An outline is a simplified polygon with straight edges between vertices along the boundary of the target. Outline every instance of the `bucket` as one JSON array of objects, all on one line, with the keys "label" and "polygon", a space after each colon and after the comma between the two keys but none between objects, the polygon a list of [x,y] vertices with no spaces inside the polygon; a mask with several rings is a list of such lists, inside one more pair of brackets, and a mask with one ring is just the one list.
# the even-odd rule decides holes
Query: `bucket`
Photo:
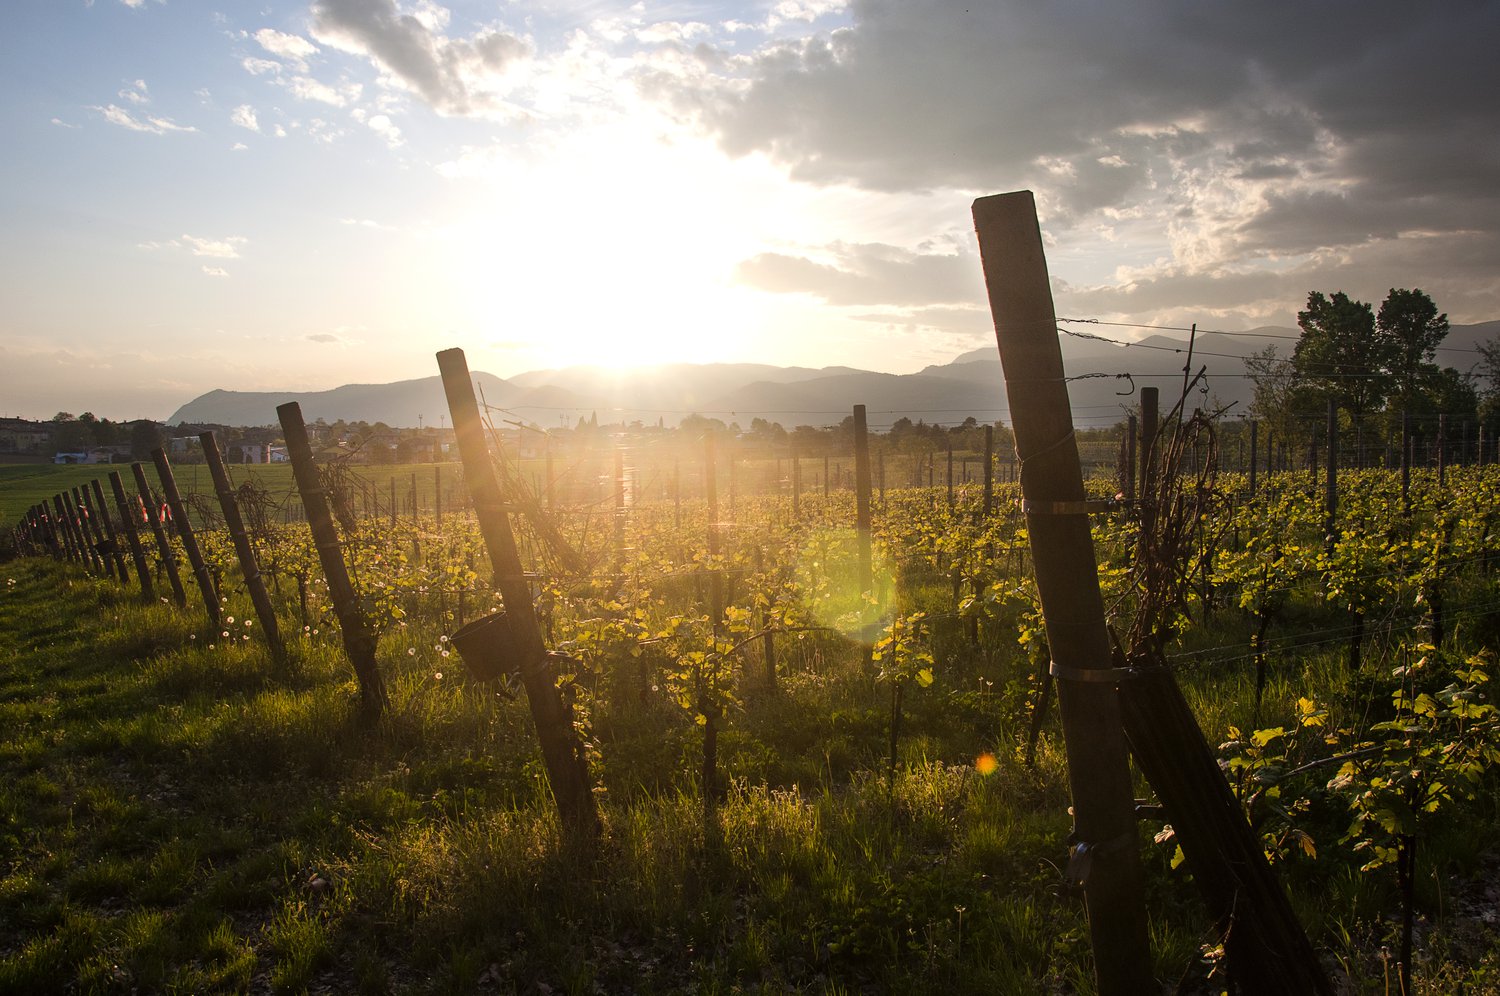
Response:
[{"label": "bucket", "polygon": [[518,674],[519,658],[506,614],[503,610],[482,617],[464,626],[452,635],[451,642],[457,649],[472,680],[478,682],[492,681],[506,675]]}]

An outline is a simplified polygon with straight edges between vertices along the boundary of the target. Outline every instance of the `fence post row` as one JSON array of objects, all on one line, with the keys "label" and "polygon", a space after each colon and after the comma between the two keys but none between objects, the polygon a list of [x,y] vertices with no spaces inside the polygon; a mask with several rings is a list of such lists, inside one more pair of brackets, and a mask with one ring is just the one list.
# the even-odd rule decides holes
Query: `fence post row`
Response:
[{"label": "fence post row", "polygon": [[362,712],[369,721],[377,720],[389,705],[387,691],[375,657],[376,641],[359,609],[357,598],[350,581],[324,488],[320,480],[298,402],[289,402],[277,407],[277,413],[287,444],[288,456],[338,620],[343,644],[358,681]]},{"label": "fence post row", "polygon": [[90,483],[94,500],[93,504],[98,508],[100,521],[105,532],[108,554],[114,558],[117,576],[121,584],[128,583],[128,573],[122,547],[100,484],[98,479],[94,478]]}]

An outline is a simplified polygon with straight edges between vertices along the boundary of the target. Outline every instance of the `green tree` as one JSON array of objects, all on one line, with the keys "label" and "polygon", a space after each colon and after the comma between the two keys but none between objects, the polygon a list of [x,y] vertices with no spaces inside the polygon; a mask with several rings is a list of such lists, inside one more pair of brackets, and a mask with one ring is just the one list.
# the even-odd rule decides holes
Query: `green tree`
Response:
[{"label": "green tree", "polygon": [[1393,352],[1393,362],[1390,367],[1393,383],[1392,400],[1399,408],[1414,409],[1418,407],[1418,395],[1424,383],[1437,372],[1433,362],[1435,351],[1450,331],[1447,315],[1438,313],[1436,305],[1428,295],[1419,289],[1406,290],[1392,288],[1377,313],[1375,327],[1377,336],[1389,342]]},{"label": "green tree", "polygon": [[1302,334],[1293,352],[1292,363],[1300,379],[1316,389],[1321,397],[1333,397],[1339,406],[1348,412],[1358,436],[1368,415],[1379,409],[1384,402],[1390,386],[1390,371],[1396,364],[1399,352],[1391,339],[1378,334],[1371,305],[1350,298],[1340,290],[1329,297],[1316,291],[1309,293],[1307,308],[1297,314]]}]

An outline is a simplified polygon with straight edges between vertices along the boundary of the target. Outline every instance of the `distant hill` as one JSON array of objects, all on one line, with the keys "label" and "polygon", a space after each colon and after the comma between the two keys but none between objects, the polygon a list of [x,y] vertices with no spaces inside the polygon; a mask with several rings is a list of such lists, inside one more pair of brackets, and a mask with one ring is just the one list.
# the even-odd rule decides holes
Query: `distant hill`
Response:
[{"label": "distant hill", "polygon": [[[914,374],[894,375],[841,366],[818,369],[745,363],[673,364],[627,371],[591,366],[525,372],[507,379],[479,372],[474,375],[484,400],[499,416],[553,427],[597,414],[602,422],[676,423],[694,412],[747,426],[756,417],[790,426],[835,424],[859,402],[868,406],[872,428],[883,428],[901,417],[950,424],[971,415],[982,421],[1010,420],[998,350],[988,345],[962,354],[949,363],[929,366]],[[1075,421],[1080,427],[1113,423],[1138,401],[1140,386],[1157,386],[1164,408],[1176,402],[1187,357],[1185,332],[1153,336],[1126,346],[1099,339],[1126,341],[1125,329],[1071,324],[1062,342]],[[347,385],[320,393],[211,391],[176,410],[167,422],[265,426],[276,422],[275,407],[287,401],[299,401],[306,420],[380,421],[397,428],[439,424],[448,414],[439,376],[379,385]],[[1189,405],[1246,408],[1251,394],[1241,358],[1273,344],[1281,356],[1290,356],[1298,330],[1269,327],[1236,334],[1200,333],[1194,343],[1193,370],[1206,369],[1208,394],[1197,394]],[[1454,327],[1437,361],[1466,372],[1478,359],[1474,346],[1500,335],[1500,321]]]}]

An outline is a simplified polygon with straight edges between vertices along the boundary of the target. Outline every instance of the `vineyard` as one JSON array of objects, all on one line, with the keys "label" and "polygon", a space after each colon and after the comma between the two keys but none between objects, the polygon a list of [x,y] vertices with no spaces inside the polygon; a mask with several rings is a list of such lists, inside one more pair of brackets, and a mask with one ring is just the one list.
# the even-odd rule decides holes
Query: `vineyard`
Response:
[{"label": "vineyard", "polygon": [[[478,992],[1500,993],[1497,711],[1489,692],[1500,620],[1500,467],[1476,453],[1389,465],[1340,446],[1338,409],[1330,402],[1323,460],[1296,467],[1249,447],[1229,471],[1222,412],[1191,408],[1198,382],[1185,367],[1180,400],[1163,413],[1149,387],[1085,480],[1048,301],[1039,318],[996,323],[1015,424],[976,453],[873,456],[864,405],[853,409],[843,451],[812,459],[793,452],[748,454],[718,430],[616,438],[596,433],[526,465],[505,449],[458,349],[437,354],[462,464],[377,471],[315,457],[297,404],[278,407],[292,475],[231,477],[212,432],[201,435],[205,476],[154,451],[155,483],[141,463],[22,504],[0,606],[0,992]],[[1019,223],[1020,270],[1047,287],[1030,195],[975,202],[987,267],[994,228]],[[986,271],[995,315],[1031,314],[1019,281]]]},{"label": "vineyard", "polygon": [[[344,467],[326,473],[360,610],[376,635],[390,711],[373,725],[359,722],[326,581],[306,525],[248,488],[250,533],[287,647],[277,656],[266,643],[221,519],[199,515],[195,538],[221,606],[218,624],[97,565],[42,556],[14,562],[7,592],[5,989],[38,992],[65,978],[86,990],[341,986],[376,992],[425,984],[457,991],[534,979],[566,991],[707,988],[1089,990],[1086,930],[1060,869],[1067,804],[1055,723],[1046,713],[1045,648],[1016,485],[970,485],[889,488],[873,500],[872,586],[860,588],[855,492],[737,496],[710,517],[708,494],[623,485],[673,473],[619,455],[623,497],[545,507],[511,475],[536,517],[516,515],[537,608],[590,769],[604,829],[590,864],[569,861],[514,676],[470,682],[450,637],[498,604],[474,512],[353,512],[370,488]],[[1305,473],[1220,476],[1184,574],[1187,594],[1168,654],[1269,857],[1290,886],[1317,945],[1357,991],[1383,991],[1406,891],[1420,925],[1419,992],[1482,984],[1497,967],[1491,938],[1465,933],[1463,910],[1493,870],[1495,718],[1484,696],[1497,617],[1494,466],[1416,472],[1404,499],[1397,473],[1343,470],[1332,534],[1322,486]],[[1207,980],[1216,966],[1169,827],[1142,820],[1158,978]],[[1122,631],[1135,609],[1140,518],[1123,510],[1093,517],[1105,601]],[[187,562],[180,535],[150,573],[163,593],[169,562]],[[701,445],[671,460],[677,475],[689,460],[708,481]],[[1116,494],[1117,480],[1091,480],[1098,498]],[[726,498],[732,468],[714,471]]]}]

